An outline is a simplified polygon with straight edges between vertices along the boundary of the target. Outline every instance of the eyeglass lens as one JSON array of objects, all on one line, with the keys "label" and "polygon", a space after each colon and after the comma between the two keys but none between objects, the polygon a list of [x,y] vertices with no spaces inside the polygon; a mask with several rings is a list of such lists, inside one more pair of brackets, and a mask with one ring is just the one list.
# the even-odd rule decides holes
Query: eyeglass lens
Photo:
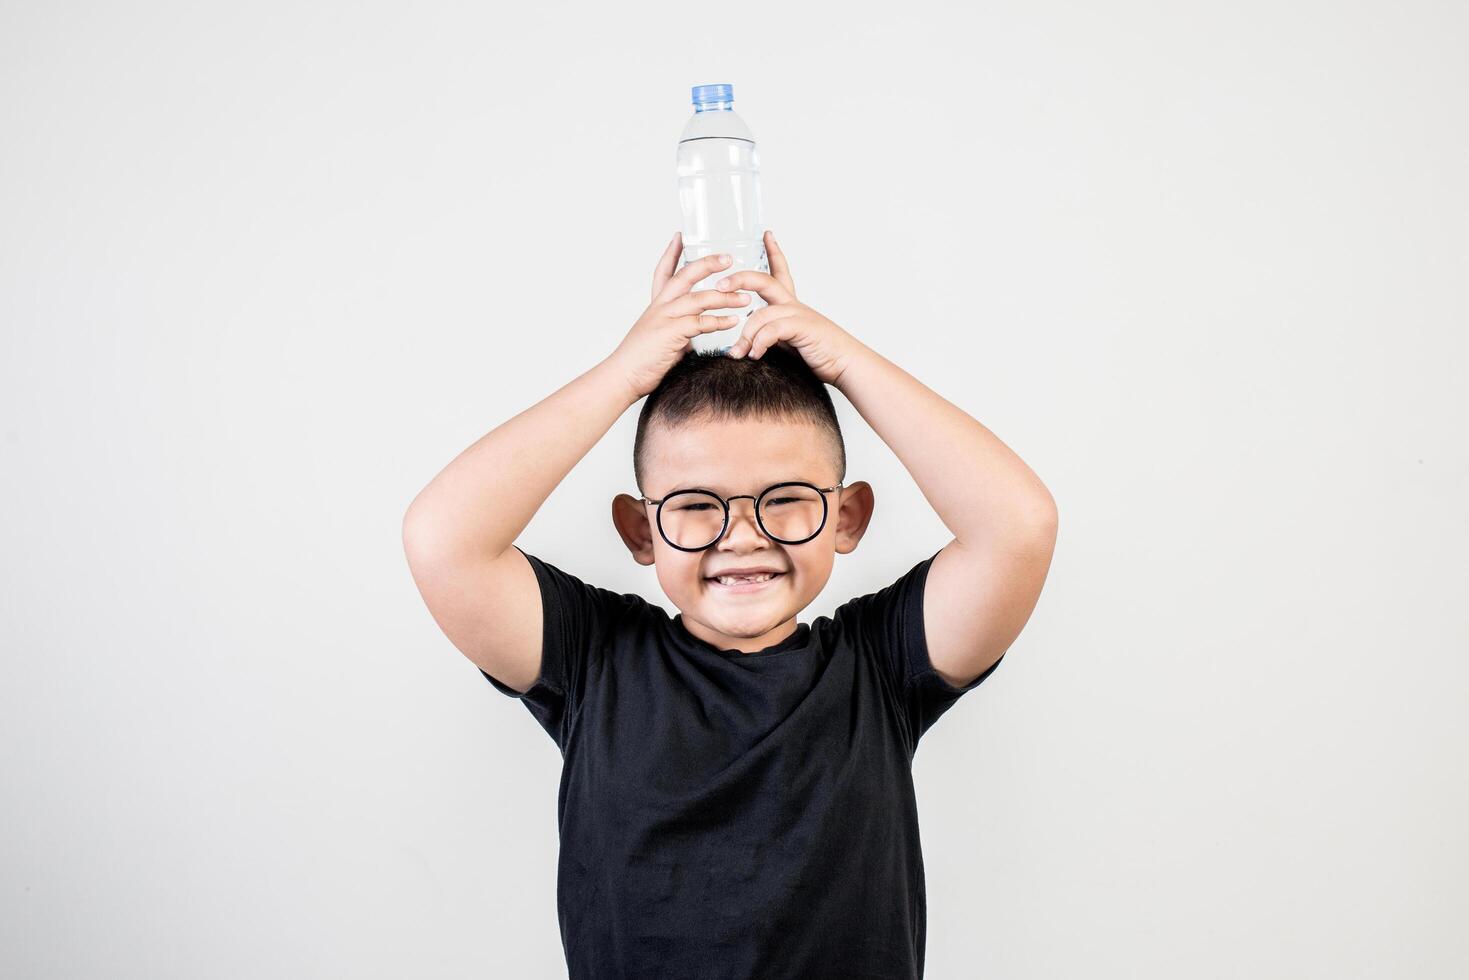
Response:
[{"label": "eyeglass lens", "polygon": [[[826,506],[823,496],[816,488],[803,485],[788,485],[769,489],[757,502],[758,519],[768,537],[786,543],[797,543],[812,537],[822,526]],[[719,498],[703,491],[681,491],[669,496],[661,507],[659,518],[661,531],[671,543],[680,548],[695,549],[706,547],[718,540],[724,523],[724,507]]]}]

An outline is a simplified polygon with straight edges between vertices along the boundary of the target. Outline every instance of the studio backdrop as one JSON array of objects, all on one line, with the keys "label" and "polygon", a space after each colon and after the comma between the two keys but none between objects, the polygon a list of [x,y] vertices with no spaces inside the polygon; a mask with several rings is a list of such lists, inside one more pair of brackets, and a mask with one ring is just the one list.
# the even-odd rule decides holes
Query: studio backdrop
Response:
[{"label": "studio backdrop", "polygon": [[[1462,4],[1063,2],[973,5],[403,4],[10,4],[0,10],[0,649],[0,751],[6,832],[0,835],[0,975],[19,978],[553,978],[566,975],[555,905],[559,753],[527,711],[489,686],[429,617],[404,561],[401,521],[413,496],[462,448],[608,356],[646,305],[653,266],[679,221],[673,160],[693,84],[729,82],[760,144],[765,218],[789,256],[802,299],[992,429],[1044,479],[1059,505],[1059,542],[1041,603],[998,671],[928,732],[913,764],[927,873],[929,978],[1456,978],[1469,975],[1466,753],[1469,352],[1469,13]],[[551,494],[521,543],[591,583],[674,608],[613,530],[610,500],[633,487],[631,410]],[[835,390],[851,477],[875,488],[873,524],[801,621],[890,582],[950,537],[902,465]]]}]

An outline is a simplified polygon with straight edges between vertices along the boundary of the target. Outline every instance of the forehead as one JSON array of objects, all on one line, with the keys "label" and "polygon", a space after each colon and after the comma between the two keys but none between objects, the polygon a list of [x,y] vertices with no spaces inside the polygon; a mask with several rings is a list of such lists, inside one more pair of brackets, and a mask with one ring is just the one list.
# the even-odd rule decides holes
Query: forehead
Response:
[{"label": "forehead", "polygon": [[769,485],[790,480],[805,480],[823,486],[836,479],[828,432],[811,421],[743,419],[686,422],[671,428],[660,425],[653,428],[647,435],[647,491],[654,497],[685,487],[703,487],[725,494],[756,492]]}]

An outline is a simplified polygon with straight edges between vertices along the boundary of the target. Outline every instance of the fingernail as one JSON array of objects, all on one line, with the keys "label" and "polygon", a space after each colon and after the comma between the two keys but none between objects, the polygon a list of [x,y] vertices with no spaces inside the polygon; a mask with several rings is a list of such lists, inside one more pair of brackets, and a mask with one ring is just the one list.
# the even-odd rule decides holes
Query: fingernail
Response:
[{"label": "fingernail", "polygon": [[729,264],[732,260],[731,256],[727,254],[721,254],[719,258],[720,265],[725,265]]},{"label": "fingernail", "polygon": [[730,288],[731,282],[728,278],[717,282],[717,288],[721,290],[727,290]]}]

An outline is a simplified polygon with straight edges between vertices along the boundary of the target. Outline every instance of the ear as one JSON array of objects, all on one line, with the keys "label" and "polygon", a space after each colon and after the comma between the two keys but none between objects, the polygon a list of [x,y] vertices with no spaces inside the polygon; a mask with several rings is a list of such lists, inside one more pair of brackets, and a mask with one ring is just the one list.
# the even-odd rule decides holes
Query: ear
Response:
[{"label": "ear", "polygon": [[874,494],[870,484],[865,481],[859,481],[839,490],[840,500],[835,514],[829,515],[829,519],[836,518],[836,553],[847,554],[855,550],[869,524],[875,505]]},{"label": "ear", "polygon": [[612,500],[612,519],[616,529],[635,560],[642,565],[654,565],[653,535],[657,533],[648,515],[647,508],[639,499],[622,492]]}]

